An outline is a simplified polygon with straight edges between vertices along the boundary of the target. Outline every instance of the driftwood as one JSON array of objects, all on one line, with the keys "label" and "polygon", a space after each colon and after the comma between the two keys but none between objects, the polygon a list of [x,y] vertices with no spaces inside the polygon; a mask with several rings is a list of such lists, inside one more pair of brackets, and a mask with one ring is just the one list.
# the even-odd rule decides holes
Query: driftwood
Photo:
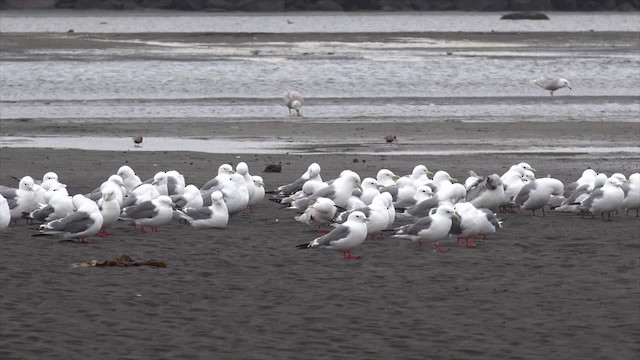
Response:
[{"label": "driftwood", "polygon": [[118,267],[141,266],[148,266],[165,268],[168,266],[164,260],[154,259],[148,259],[140,261],[131,258],[128,254],[124,253],[114,259],[96,260],[91,260],[87,262],[82,263],[72,264],[72,267]]}]

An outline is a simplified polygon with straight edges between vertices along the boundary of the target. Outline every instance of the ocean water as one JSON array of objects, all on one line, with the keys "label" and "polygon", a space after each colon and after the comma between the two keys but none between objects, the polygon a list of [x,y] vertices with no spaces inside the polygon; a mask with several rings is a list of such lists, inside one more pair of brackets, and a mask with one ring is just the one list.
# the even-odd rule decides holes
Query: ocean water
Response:
[{"label": "ocean water", "polygon": [[[58,119],[74,121],[130,120],[187,121],[197,118],[215,122],[288,118],[281,94],[292,88],[306,96],[302,112],[308,121],[329,122],[356,121],[365,122],[414,121],[425,122],[450,120],[503,122],[522,121],[613,121],[640,122],[640,38],[632,35],[611,44],[586,35],[612,31],[634,35],[640,30],[640,17],[633,13],[551,13],[551,21],[500,21],[498,13],[321,13],[247,14],[136,12],[130,13],[98,12],[7,12],[0,12],[0,29],[3,33],[62,32],[72,28],[76,33],[59,36],[84,38],[87,33],[94,33],[94,47],[38,47],[0,52],[0,119]],[[280,33],[276,40],[242,40],[231,43],[153,39],[136,35],[116,36],[112,34],[165,32]],[[566,44],[548,36],[538,41],[467,40],[463,34],[495,30],[503,32],[534,32],[563,34]],[[560,89],[553,96],[529,82],[547,73],[569,78],[573,89]],[[362,40],[343,41],[326,33],[362,33]],[[435,35],[411,36],[415,32],[450,32],[462,35],[444,40]],[[298,41],[289,41],[288,34],[311,32],[325,35]]]}]

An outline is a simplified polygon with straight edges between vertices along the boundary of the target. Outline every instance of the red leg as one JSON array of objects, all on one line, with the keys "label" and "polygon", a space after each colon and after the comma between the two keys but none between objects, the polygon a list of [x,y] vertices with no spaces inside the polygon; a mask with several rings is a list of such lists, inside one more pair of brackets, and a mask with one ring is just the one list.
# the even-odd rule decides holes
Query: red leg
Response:
[{"label": "red leg", "polygon": [[474,240],[468,237],[465,239],[466,247],[469,248],[477,248],[477,246],[474,242]]},{"label": "red leg", "polygon": [[350,250],[346,250],[344,251],[343,252],[343,258],[346,260],[353,260],[361,258],[359,256],[355,256],[351,254]]},{"label": "red leg", "polygon": [[461,242],[462,238],[460,237],[456,237],[456,247],[463,247],[462,243]]},{"label": "red leg", "polygon": [[102,228],[100,232],[95,235],[102,237],[103,237],[111,235],[111,233],[107,232],[105,228]]},{"label": "red leg", "polygon": [[433,242],[433,243],[435,246],[437,251],[439,252],[443,252],[443,253],[448,251],[448,249],[442,247],[437,243],[439,242]]},{"label": "red leg", "polygon": [[91,241],[83,237],[77,239],[77,242],[83,244],[87,244],[91,243]]}]

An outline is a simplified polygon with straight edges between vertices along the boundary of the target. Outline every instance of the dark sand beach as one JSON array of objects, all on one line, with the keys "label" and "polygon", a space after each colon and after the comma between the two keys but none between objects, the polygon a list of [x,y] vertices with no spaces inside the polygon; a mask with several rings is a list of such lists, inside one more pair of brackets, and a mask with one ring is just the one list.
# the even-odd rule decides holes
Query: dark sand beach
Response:
[{"label": "dark sand beach", "polygon": [[[504,228],[476,249],[454,248],[454,241],[442,242],[451,251],[437,254],[430,247],[420,250],[411,242],[393,239],[367,241],[357,250],[362,259],[349,262],[333,251],[296,250],[295,245],[315,238],[315,231],[293,220],[294,213],[266,199],[253,214],[245,212],[233,217],[225,230],[195,230],[176,221],[157,233],[140,234],[124,223],[116,226],[111,237],[92,239],[93,243],[84,245],[32,237],[34,225],[14,224],[2,236],[0,281],[3,285],[0,357],[5,358],[131,358],[291,358],[406,358],[631,359],[639,352],[638,339],[638,218],[620,213],[611,222],[548,211],[547,217],[504,213]],[[246,161],[254,174],[263,176],[269,189],[297,178],[313,160],[321,164],[326,178],[333,177],[346,167],[368,177],[384,166],[400,174],[409,173],[414,165],[424,162],[431,169],[446,169],[455,177],[464,178],[469,168],[484,173],[503,172],[512,164],[525,159],[543,174],[549,173],[567,183],[576,178],[587,165],[607,173],[637,171],[638,159],[532,155],[525,157],[506,154],[471,156],[443,156],[243,155],[171,152],[102,152],[98,151],[2,148],[2,184],[12,183],[11,175],[39,175],[54,168],[72,193],[90,191],[125,162],[145,177],[161,169],[175,169],[185,174],[189,183],[201,184],[214,175],[220,163]],[[97,259],[114,258],[124,252],[138,259],[155,258],[167,261],[168,268],[72,268],[71,264]],[[282,162],[282,173],[261,173],[265,165]]]},{"label": "dark sand beach", "polygon": [[[324,250],[299,250],[294,246],[314,239],[316,231],[295,221],[293,212],[265,199],[251,215],[247,210],[231,218],[225,230],[197,230],[175,221],[155,233],[136,233],[129,224],[118,223],[109,237],[92,239],[90,244],[62,243],[50,238],[33,237],[35,225],[13,224],[0,237],[0,359],[431,359],[635,359],[640,351],[640,311],[639,217],[614,213],[611,222],[548,210],[545,217],[522,213],[500,214],[504,228],[474,249],[456,248],[454,239],[440,243],[451,250],[443,254],[400,239],[368,240],[353,252],[362,258],[345,262],[340,253]],[[252,174],[263,176],[268,190],[297,179],[313,161],[321,164],[323,179],[335,178],[344,169],[356,170],[363,179],[386,167],[398,174],[408,174],[416,164],[425,164],[431,170],[445,170],[462,181],[471,169],[483,175],[504,173],[511,165],[525,160],[538,170],[537,177],[552,176],[566,183],[576,180],[587,166],[607,174],[639,172],[640,155],[633,151],[596,152],[592,149],[610,146],[637,149],[637,124],[632,118],[615,121],[519,118],[504,122],[471,122],[405,118],[369,121],[363,118],[327,124],[328,119],[288,119],[285,108],[273,118],[217,122],[210,119],[82,119],[81,112],[75,119],[3,118],[0,133],[5,139],[17,136],[89,136],[127,139],[131,144],[119,151],[2,147],[0,151],[0,184],[17,186],[15,178],[29,174],[38,179],[47,171],[55,171],[72,194],[90,192],[126,163],[145,179],[162,170],[176,169],[198,187],[214,176],[220,163],[248,162]],[[191,138],[295,141],[312,135],[321,145],[254,154],[148,151],[152,137]],[[2,34],[0,46],[8,58],[46,61],[50,53],[29,50],[58,49],[54,59],[65,61],[64,49],[111,47],[100,35],[56,34]],[[638,42],[636,33],[520,34],[446,34],[442,38],[527,42],[535,53],[538,40],[552,48],[562,48],[567,38],[631,48]],[[143,40],[220,42],[279,41],[278,35],[148,34]],[[95,259],[112,259],[124,252],[137,259],[162,259],[167,268],[136,267],[78,268],[71,265]],[[454,147],[467,150],[463,155],[393,155],[408,149],[424,152]],[[557,97],[544,101],[578,106],[590,103],[596,96]],[[513,152],[519,148],[543,147],[568,145],[560,152]],[[336,35],[298,34],[294,40],[333,40]],[[342,35],[341,41],[372,41],[379,35]],[[141,149],[134,149],[130,138],[140,132],[146,137]],[[282,164],[282,173],[262,173],[268,164]],[[636,98],[611,96],[611,103],[637,103]],[[399,144],[385,145],[384,134],[397,134]],[[514,100],[538,104],[541,99],[524,97]],[[595,46],[594,52],[607,52],[607,46]],[[119,40],[120,35],[109,35],[106,40]],[[369,148],[379,155],[362,155]],[[479,103],[496,99],[474,98]],[[462,105],[470,99],[456,98]]]}]

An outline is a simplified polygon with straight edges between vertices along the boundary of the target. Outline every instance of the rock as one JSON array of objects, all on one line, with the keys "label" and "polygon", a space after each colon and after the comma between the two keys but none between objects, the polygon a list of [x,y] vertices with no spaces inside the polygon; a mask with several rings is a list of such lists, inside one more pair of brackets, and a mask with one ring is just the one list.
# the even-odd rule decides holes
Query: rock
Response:
[{"label": "rock", "polygon": [[542,13],[534,12],[517,12],[513,13],[509,13],[504,15],[499,19],[504,20],[549,20],[549,18],[546,14]]},{"label": "rock", "polygon": [[263,172],[268,173],[280,173],[282,169],[282,168],[281,164],[271,164],[267,166],[266,166]]}]

